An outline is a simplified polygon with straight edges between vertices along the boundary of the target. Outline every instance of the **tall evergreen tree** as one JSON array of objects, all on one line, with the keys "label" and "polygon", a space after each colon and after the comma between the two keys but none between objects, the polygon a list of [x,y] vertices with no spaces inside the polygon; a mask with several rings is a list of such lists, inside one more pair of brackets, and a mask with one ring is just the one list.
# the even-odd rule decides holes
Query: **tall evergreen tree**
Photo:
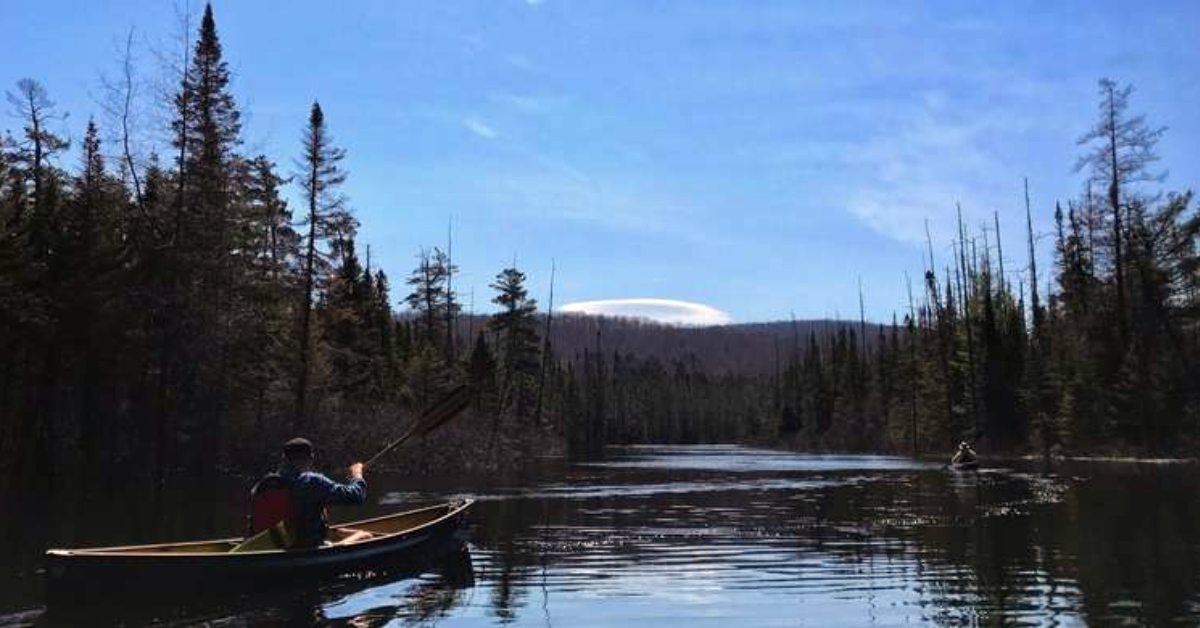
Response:
[{"label": "tall evergreen tree", "polygon": [[422,250],[418,256],[418,265],[405,281],[412,289],[404,301],[415,314],[421,342],[438,350],[443,360],[448,362],[454,360],[450,341],[451,335],[446,329],[457,317],[460,307],[451,285],[451,278],[457,270],[446,253],[436,246],[432,251]]},{"label": "tall evergreen tree", "polygon": [[301,275],[301,303],[300,307],[298,375],[295,391],[295,428],[300,431],[307,423],[314,329],[312,314],[315,295],[331,265],[340,255],[339,243],[352,239],[358,226],[346,206],[346,201],[338,189],[347,176],[340,166],[345,154],[344,150],[334,146],[326,128],[324,114],[318,102],[313,102],[303,140],[303,156],[300,164],[299,181],[305,195],[307,217],[304,223],[306,228]]},{"label": "tall evergreen tree", "polygon": [[1098,119],[1093,127],[1078,140],[1079,145],[1087,147],[1087,151],[1076,164],[1076,171],[1088,169],[1091,180],[1106,187],[1111,229],[1112,268],[1115,280],[1117,323],[1124,334],[1127,317],[1126,306],[1126,241],[1125,224],[1135,192],[1129,188],[1140,182],[1161,181],[1166,174],[1150,172],[1151,165],[1159,159],[1154,148],[1166,128],[1148,126],[1143,115],[1131,115],[1128,111],[1128,99],[1133,91],[1132,86],[1119,87],[1114,81],[1106,78],[1099,81],[1100,102]]},{"label": "tall evergreen tree", "polygon": [[[50,168],[50,163],[56,155],[69,147],[69,142],[49,129],[52,122],[64,120],[65,116],[57,111],[55,102],[50,99],[46,90],[39,82],[26,78],[17,81],[16,92],[7,92],[6,97],[15,114],[24,124],[22,139],[18,144],[17,161],[24,165],[25,175],[30,185],[26,197],[29,207],[18,207],[19,212],[28,210],[45,212],[49,206],[47,186],[53,174]],[[20,221],[22,214],[18,213],[15,218]]]},{"label": "tall evergreen tree", "polygon": [[530,410],[538,369],[538,336],[536,328],[537,301],[529,298],[525,284],[526,276],[513,266],[500,271],[491,286],[498,294],[491,300],[502,309],[492,316],[488,326],[497,335],[500,355],[500,379],[502,408],[513,410],[517,416],[523,416]]},{"label": "tall evergreen tree", "polygon": [[242,249],[243,206],[235,201],[234,187],[240,140],[240,114],[230,88],[230,75],[223,53],[210,3],[205,8],[193,52],[176,99],[175,140],[180,157],[172,248],[173,261],[168,271],[180,294],[169,317],[177,327],[170,333],[186,347],[178,353],[184,392],[181,396],[187,420],[181,427],[200,436],[190,453],[198,457],[203,451],[216,449],[229,411],[230,387],[236,385],[238,364],[231,358],[235,347],[243,341],[237,320],[242,294],[234,252]]}]

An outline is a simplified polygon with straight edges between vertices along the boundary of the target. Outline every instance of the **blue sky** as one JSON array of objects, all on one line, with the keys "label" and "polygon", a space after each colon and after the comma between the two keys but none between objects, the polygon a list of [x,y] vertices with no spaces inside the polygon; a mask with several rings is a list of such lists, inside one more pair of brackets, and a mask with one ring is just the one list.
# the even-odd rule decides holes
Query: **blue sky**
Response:
[{"label": "blue sky", "polygon": [[[1195,141],[1200,135],[1200,49],[1194,39],[1200,3],[1061,2],[707,2],[516,0],[409,3],[386,1],[266,3],[214,1],[217,24],[245,116],[244,145],[291,169],[308,106],[319,98],[336,141],[348,150],[346,190],[376,262],[399,284],[421,246],[443,245],[451,219],[465,300],[474,286],[476,310],[489,310],[491,275],[514,259],[530,276],[533,295],[545,301],[552,259],[557,264],[556,303],[631,298],[677,299],[709,305],[741,321],[857,315],[860,276],[870,317],[887,320],[905,304],[904,273],[919,277],[924,253],[924,220],[930,220],[938,256],[947,256],[956,201],[974,228],[1000,213],[1007,271],[1024,268],[1022,177],[1029,176],[1037,230],[1050,233],[1053,202],[1079,192],[1075,141],[1094,119],[1098,77],[1136,84],[1133,108],[1169,129],[1160,146],[1169,189],[1192,188],[1200,177]],[[165,56],[176,50],[181,4],[152,0],[77,1],[3,0],[0,11],[6,34],[0,82],[7,90],[21,77],[37,78],[71,117],[63,129],[77,139],[89,113],[102,119],[100,75],[114,72],[124,36],[133,28],[144,97],[149,102]],[[148,103],[143,122],[150,127],[156,118]]]}]

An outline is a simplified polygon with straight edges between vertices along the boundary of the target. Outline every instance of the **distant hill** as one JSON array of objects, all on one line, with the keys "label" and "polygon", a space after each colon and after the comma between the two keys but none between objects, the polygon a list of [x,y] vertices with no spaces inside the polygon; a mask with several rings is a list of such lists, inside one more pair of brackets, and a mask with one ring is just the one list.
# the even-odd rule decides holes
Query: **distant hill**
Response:
[{"label": "distant hill", "polygon": [[[673,326],[642,319],[620,318],[590,315],[555,313],[551,336],[555,353],[565,359],[576,359],[584,350],[595,351],[598,345],[605,353],[617,352],[645,357],[656,357],[665,362],[681,361],[694,363],[708,373],[766,374],[774,371],[777,357],[783,363],[794,345],[805,348],[809,334],[815,332],[819,338],[826,338],[840,327],[846,326],[858,333],[859,322],[821,319],[738,324],[704,327]],[[459,335],[465,343],[470,334],[484,328],[486,316],[462,316],[459,322]],[[867,324],[868,342],[875,341],[878,325]]]}]

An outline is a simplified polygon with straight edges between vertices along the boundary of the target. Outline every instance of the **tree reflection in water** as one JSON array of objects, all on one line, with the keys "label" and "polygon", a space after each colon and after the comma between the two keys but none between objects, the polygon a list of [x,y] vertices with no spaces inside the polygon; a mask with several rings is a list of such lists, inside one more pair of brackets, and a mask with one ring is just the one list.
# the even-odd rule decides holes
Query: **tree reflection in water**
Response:
[{"label": "tree reflection in water", "polygon": [[[949,473],[937,465],[895,458],[782,454],[728,446],[622,450],[610,465],[580,465],[519,479],[448,478],[436,486],[411,478],[378,478],[375,511],[395,510],[395,501],[435,501],[451,493],[473,492],[479,500],[472,511],[469,546],[410,570],[368,574],[271,594],[249,594],[236,601],[195,599],[188,614],[147,610],[150,600],[103,611],[103,619],[137,625],[147,618],[184,623],[225,620],[256,626],[324,622],[347,625],[420,624],[579,624],[795,625],[798,619],[817,625],[1074,623],[1197,623],[1200,615],[1200,495],[1194,464],[1078,463],[1048,467],[1018,461],[972,473]],[[128,522],[110,511],[58,503],[37,532],[8,521],[17,552],[0,556],[1,624],[29,622],[37,605],[37,545],[75,537],[114,542],[133,535],[189,539],[188,517]],[[204,528],[234,525],[239,507],[196,518]],[[70,528],[63,517],[86,520],[90,526]]]}]

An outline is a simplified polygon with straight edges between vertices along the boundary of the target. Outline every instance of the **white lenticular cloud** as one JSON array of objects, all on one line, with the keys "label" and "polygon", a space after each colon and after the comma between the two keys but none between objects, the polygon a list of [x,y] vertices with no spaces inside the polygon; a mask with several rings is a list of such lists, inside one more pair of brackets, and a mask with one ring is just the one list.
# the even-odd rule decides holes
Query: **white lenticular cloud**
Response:
[{"label": "white lenticular cloud", "polygon": [[724,325],[732,322],[732,317],[725,312],[704,304],[670,299],[650,298],[628,298],[573,302],[562,306],[561,312],[621,317],[642,318],[666,324],[694,326]]}]

